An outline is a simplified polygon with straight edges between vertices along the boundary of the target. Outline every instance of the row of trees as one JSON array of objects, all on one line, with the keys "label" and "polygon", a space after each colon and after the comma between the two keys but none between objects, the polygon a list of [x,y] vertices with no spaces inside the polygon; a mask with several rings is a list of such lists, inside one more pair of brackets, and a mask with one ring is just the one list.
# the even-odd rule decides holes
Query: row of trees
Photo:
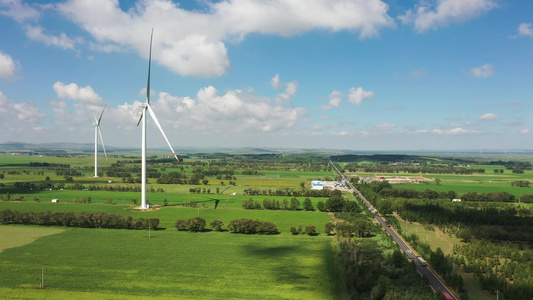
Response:
[{"label": "row of trees", "polygon": [[525,180],[519,180],[517,181],[512,181],[511,184],[512,186],[521,187],[529,187],[530,183],[529,181]]},{"label": "row of trees", "polygon": [[16,224],[35,225],[58,226],[94,228],[136,229],[157,229],[160,220],[156,218],[145,219],[141,218],[134,219],[130,216],[123,216],[107,213],[75,212],[53,212],[49,211],[43,212],[27,212],[13,211],[6,209],[0,212],[0,224]]},{"label": "row of trees", "polygon": [[[243,201],[242,207],[246,209],[262,209],[262,208],[270,210],[294,210],[292,211],[300,210],[300,201],[296,198],[291,198],[290,203],[288,199],[284,199],[281,203],[277,200],[269,199],[267,198],[263,200],[262,205],[258,200],[254,200],[250,198],[251,199]],[[303,209],[306,211],[314,211],[314,208],[310,199],[305,197],[303,204]]]},{"label": "row of trees", "polygon": [[[230,221],[227,227],[230,232],[234,233],[257,234],[255,233],[266,234],[275,234],[279,233],[277,229],[276,224],[272,222],[243,218]],[[205,219],[201,217],[196,217],[186,220],[176,220],[175,226],[178,230],[183,231],[200,232],[204,231],[207,223]],[[214,220],[209,224],[215,231],[222,231],[222,226],[225,224],[220,220]]]},{"label": "row of trees", "polygon": [[[305,234],[312,236],[317,235],[316,231],[316,227],[314,224],[310,224],[305,226]],[[290,231],[292,234],[293,235],[299,235],[301,232],[302,234],[303,226],[304,225],[300,224],[296,226],[291,226]]]},{"label": "row of trees", "polygon": [[457,174],[470,175],[476,173],[485,173],[485,169],[479,168],[476,169],[472,168],[457,167],[447,166],[434,166],[436,165],[428,166],[422,165],[418,166],[404,165],[383,165],[377,164],[373,165],[365,164],[349,163],[344,166],[344,169],[353,172],[383,173],[413,173],[436,174]]},{"label": "row of trees", "polygon": [[319,190],[313,190],[302,188],[290,188],[286,187],[284,188],[278,188],[274,190],[270,189],[247,188],[243,190],[244,195],[255,196],[281,196],[304,197],[324,197],[339,196],[343,193],[339,190],[331,190],[327,189]]}]

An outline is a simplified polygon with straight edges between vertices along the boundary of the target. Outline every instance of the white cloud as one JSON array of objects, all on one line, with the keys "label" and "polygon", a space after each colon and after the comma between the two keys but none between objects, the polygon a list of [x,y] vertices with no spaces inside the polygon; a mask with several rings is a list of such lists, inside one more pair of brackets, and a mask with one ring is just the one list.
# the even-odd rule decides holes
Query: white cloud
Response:
[{"label": "white cloud", "polygon": [[270,83],[272,87],[273,88],[277,90],[281,89],[281,84],[279,76],[279,74],[277,74],[271,79],[271,83]]},{"label": "white cloud", "polygon": [[[2,119],[2,123],[7,122],[4,128],[9,128],[26,127],[30,124],[34,124],[39,122],[45,115],[40,111],[38,107],[30,103],[14,102],[7,98],[0,90],[0,119]],[[9,130],[3,130],[6,131],[11,131]]]},{"label": "white cloud", "polygon": [[523,129],[519,131],[521,132],[519,133],[526,135],[530,134],[530,130],[528,129]]},{"label": "white cloud", "polygon": [[102,105],[102,98],[98,94],[94,92],[92,86],[80,87],[75,83],[71,83],[67,85],[61,82],[56,82],[53,86],[53,88],[59,98],[70,99],[84,104],[91,105]]},{"label": "white cloud", "polygon": [[380,131],[387,131],[391,130],[396,127],[396,124],[385,123],[383,124],[377,125],[375,128]]},{"label": "white cloud", "polygon": [[531,23],[521,23],[518,28],[519,35],[522,36],[528,36],[533,37],[533,24]]},{"label": "white cloud", "polygon": [[355,88],[352,87],[349,91],[350,93],[348,97],[350,103],[354,104],[355,105],[359,105],[362,101],[366,99],[370,99],[374,96],[374,92],[370,91],[364,91],[361,87]]},{"label": "white cloud", "polygon": [[21,23],[27,20],[34,20],[39,18],[40,14],[38,10],[25,3],[23,4],[21,0],[0,0],[0,14],[10,17],[16,21]]},{"label": "white cloud", "polygon": [[475,77],[479,77],[484,78],[491,77],[493,74],[493,68],[491,64],[485,64],[476,68],[471,68],[471,72]]},{"label": "white cloud", "polygon": [[115,51],[111,45],[126,49],[133,49],[144,57],[148,56],[148,38],[151,28],[155,26],[153,54],[154,59],[164,66],[181,75],[206,77],[223,75],[230,69],[230,63],[225,42],[240,42],[249,34],[255,33],[286,36],[291,36],[313,30],[339,31],[346,30],[359,32],[360,38],[376,36],[382,28],[396,26],[393,20],[387,13],[388,5],[380,0],[357,1],[345,0],[309,0],[305,2],[277,0],[267,1],[241,0],[229,0],[206,2],[207,9],[203,10],[190,11],[183,9],[177,4],[167,0],[138,1],[135,6],[127,11],[123,11],[119,6],[118,1],[89,0],[69,0],[57,5],[58,10],[91,34],[98,44],[106,45],[107,51]]},{"label": "white cloud", "polygon": [[492,113],[486,113],[478,118],[478,120],[490,121],[495,120],[499,120],[501,119],[499,115]]},{"label": "white cloud", "polygon": [[336,108],[338,109],[339,108],[342,101],[342,92],[338,91],[333,91],[329,96],[329,101],[327,105],[323,105],[319,108],[322,110],[330,110]]},{"label": "white cloud", "polygon": [[440,129],[434,129],[431,131],[435,134],[440,135],[459,135],[474,134],[478,134],[482,133],[481,131],[473,130],[468,130],[458,127],[453,129],[445,131]]},{"label": "white cloud", "polygon": [[0,52],[0,78],[11,78],[15,77],[15,64],[13,60],[10,55]]},{"label": "white cloud", "polygon": [[[218,95],[218,91],[214,87],[210,86],[198,91],[195,98],[173,96],[163,92],[159,93],[159,98],[152,102],[152,106],[160,121],[165,122],[176,128],[183,129],[187,128],[196,131],[208,133],[239,133],[274,132],[293,127],[307,112],[305,108],[296,108],[284,107],[274,100],[251,93],[238,90],[229,90],[223,95]],[[125,106],[120,109],[129,113],[138,112],[135,107]]]},{"label": "white cloud", "polygon": [[333,133],[334,136],[353,136],[353,134],[345,131],[341,131],[337,133]]},{"label": "white cloud", "polygon": [[59,36],[47,35],[43,33],[43,28],[39,26],[35,26],[27,25],[26,28],[26,33],[27,37],[33,40],[38,41],[44,42],[48,46],[52,45],[64,49],[68,49],[73,50],[76,43],[81,42],[80,39],[72,39],[67,37],[65,33],[61,33]]},{"label": "white cloud", "polygon": [[432,29],[436,29],[440,27],[445,27],[453,23],[461,23],[476,16],[489,11],[497,6],[496,2],[492,0],[432,0],[428,1],[421,1],[420,5],[415,6],[415,13],[410,8],[405,15],[398,17],[404,23],[414,23],[416,31],[422,33]]}]

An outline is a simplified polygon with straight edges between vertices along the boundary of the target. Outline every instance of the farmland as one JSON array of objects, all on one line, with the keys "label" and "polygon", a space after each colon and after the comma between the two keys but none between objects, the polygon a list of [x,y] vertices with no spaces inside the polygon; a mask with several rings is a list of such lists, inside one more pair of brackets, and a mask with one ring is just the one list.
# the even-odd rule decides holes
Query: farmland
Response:
[{"label": "farmland", "polygon": [[[395,252],[377,226],[369,223],[357,204],[344,208],[353,214],[347,219],[361,227],[347,236],[358,236],[349,242],[326,235],[323,227],[331,221],[342,222],[346,215],[337,215],[328,201],[340,195],[349,202],[355,200],[351,194],[311,191],[310,182],[314,179],[339,180],[322,156],[312,154],[286,155],[219,155],[187,155],[180,164],[152,156],[149,163],[148,199],[153,208],[144,212],[136,209],[139,200],[138,161],[135,157],[117,156],[100,162],[100,177],[93,178],[92,158],[84,156],[61,157],[1,156],[0,211],[7,209],[20,212],[78,212],[114,214],[135,219],[157,218],[160,222],[157,231],[137,230],[9,225],[1,225],[3,235],[17,236],[22,241],[8,246],[0,253],[0,272],[8,275],[0,277],[0,292],[14,299],[37,298],[159,298],[205,299],[215,298],[294,299],[342,299],[359,292],[361,298],[369,297],[372,289],[384,288],[384,283],[366,275],[352,282],[351,272],[359,272],[342,265],[352,258],[346,256],[345,250],[357,248],[373,261],[359,261],[361,268],[376,268],[374,276],[395,265],[396,273],[385,272],[387,276],[400,276],[402,280],[388,281],[390,295],[427,295],[426,286],[406,265],[390,258]],[[445,192],[454,190],[459,198],[464,193],[508,192],[517,198],[528,193],[530,188],[510,186],[512,181],[533,179],[533,170],[514,173],[501,166],[481,163],[468,167],[476,170],[485,169],[485,173],[457,174],[423,174],[425,178],[438,179],[416,184],[394,185],[395,189],[431,190]],[[405,233],[410,236],[420,230],[421,241],[426,233],[430,249],[442,248],[446,254],[453,254],[457,245],[464,245],[450,228],[420,219],[415,227],[409,222]],[[242,218],[273,222],[277,226],[278,234],[236,234],[228,232],[227,225],[233,220]],[[176,230],[176,220],[186,220],[200,216],[208,222],[219,219],[224,225],[222,231],[211,230],[209,226],[199,233]],[[420,173],[364,172],[345,172],[349,177],[399,176],[416,176]],[[316,225],[316,234],[292,234],[294,228]],[[376,206],[392,212],[401,207],[386,199]],[[408,211],[402,208],[394,225],[400,227]],[[45,289],[39,289],[41,265],[45,266]],[[253,209],[242,209],[245,202],[255,203]],[[300,205],[306,201],[312,204],[310,211]],[[266,203],[277,203],[280,207],[267,209]],[[336,232],[346,237],[346,228]],[[414,215],[408,215],[410,221],[416,221]],[[283,203],[296,203],[296,208]],[[476,296],[481,291],[469,291]],[[438,225],[437,231],[428,229]]]}]

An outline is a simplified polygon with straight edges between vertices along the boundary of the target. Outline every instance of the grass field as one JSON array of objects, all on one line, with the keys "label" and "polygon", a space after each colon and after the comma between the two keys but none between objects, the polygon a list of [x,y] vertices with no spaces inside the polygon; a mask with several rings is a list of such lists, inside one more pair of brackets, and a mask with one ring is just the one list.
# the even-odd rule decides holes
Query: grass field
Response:
[{"label": "grass field", "polygon": [[[335,240],[322,233],[312,237],[304,235],[294,236],[289,233],[290,226],[316,224],[319,232],[323,231],[323,224],[329,221],[328,214],[318,212],[247,210],[232,208],[197,208],[165,207],[159,210],[147,212],[133,210],[130,205],[17,202],[0,202],[0,210],[7,209],[25,211],[76,211],[105,212],[147,218],[161,218],[160,230],[152,231],[149,239],[147,231],[24,226],[0,226],[0,232],[11,232],[22,239],[36,236],[32,232],[62,233],[42,237],[19,247],[7,249],[0,253],[0,293],[7,293],[11,299],[95,298],[113,299],[128,296],[146,298],[212,299],[217,298],[266,299],[334,299],[339,297],[338,271],[334,262]],[[191,233],[178,231],[173,227],[176,220],[194,217],[198,214],[209,222],[219,218],[227,225],[230,220],[243,217],[275,222],[282,233],[277,235],[243,235],[220,232]],[[41,265],[45,265],[45,290],[39,290]]]},{"label": "grass field", "polygon": [[52,298],[56,292],[97,293],[109,298],[119,295],[154,296],[199,299],[211,298],[282,299],[331,299],[336,297],[335,272],[332,262],[332,239],[328,237],[316,237],[283,235],[267,236],[241,235],[219,232],[195,233],[161,230],[152,233],[152,238],[148,238],[148,231],[70,228],[62,233],[41,238],[30,244],[5,250],[0,255],[0,287],[13,289],[22,299],[28,287],[39,287],[41,265],[46,265],[45,285],[48,289],[41,292]]}]

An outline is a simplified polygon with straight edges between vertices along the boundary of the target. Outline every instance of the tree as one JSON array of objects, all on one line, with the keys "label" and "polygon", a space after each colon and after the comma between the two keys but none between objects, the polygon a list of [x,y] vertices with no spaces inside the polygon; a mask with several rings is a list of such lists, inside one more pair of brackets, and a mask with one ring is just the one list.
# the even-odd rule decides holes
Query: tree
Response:
[{"label": "tree", "polygon": [[311,236],[311,235],[315,235],[316,233],[316,226],[314,224],[310,224],[305,227],[305,233]]},{"label": "tree", "polygon": [[335,234],[334,229],[335,231],[335,224],[333,222],[329,222],[324,225],[325,229],[325,233],[329,235],[333,235]]},{"label": "tree", "polygon": [[175,224],[175,227],[179,230],[181,231],[186,230],[188,229],[187,224],[187,220],[177,220]]},{"label": "tree", "polygon": [[206,225],[206,220],[200,217],[195,217],[188,220],[187,221],[187,226],[189,230],[190,231],[195,232],[199,232],[204,230]]},{"label": "tree", "polygon": [[322,212],[326,211],[326,206],[324,202],[323,201],[319,201],[317,204],[317,206],[318,210]]},{"label": "tree", "polygon": [[0,179],[4,179],[5,174],[4,176],[4,174],[0,174]]},{"label": "tree", "polygon": [[303,209],[306,211],[314,211],[314,208],[310,199],[311,198],[305,198],[303,204]]},{"label": "tree", "polygon": [[296,198],[291,198],[290,205],[290,210],[293,210],[294,211],[299,209],[300,207],[300,203],[298,199]]},{"label": "tree", "polygon": [[213,229],[217,231],[221,231],[222,230],[222,226],[224,225],[223,221],[216,219],[218,220],[213,220],[210,224],[210,225]]},{"label": "tree", "polygon": [[302,224],[297,225],[299,226],[291,226],[290,230],[293,235],[297,235],[301,233],[302,231]]},{"label": "tree", "polygon": [[438,178],[436,179],[435,180],[436,185],[440,185],[441,183],[441,179]]},{"label": "tree", "polygon": [[49,176],[48,176],[44,179],[47,181],[51,180]]},{"label": "tree", "polygon": [[338,212],[343,211],[346,202],[345,199],[341,196],[335,196],[328,198],[326,201],[326,209],[331,212]]}]

